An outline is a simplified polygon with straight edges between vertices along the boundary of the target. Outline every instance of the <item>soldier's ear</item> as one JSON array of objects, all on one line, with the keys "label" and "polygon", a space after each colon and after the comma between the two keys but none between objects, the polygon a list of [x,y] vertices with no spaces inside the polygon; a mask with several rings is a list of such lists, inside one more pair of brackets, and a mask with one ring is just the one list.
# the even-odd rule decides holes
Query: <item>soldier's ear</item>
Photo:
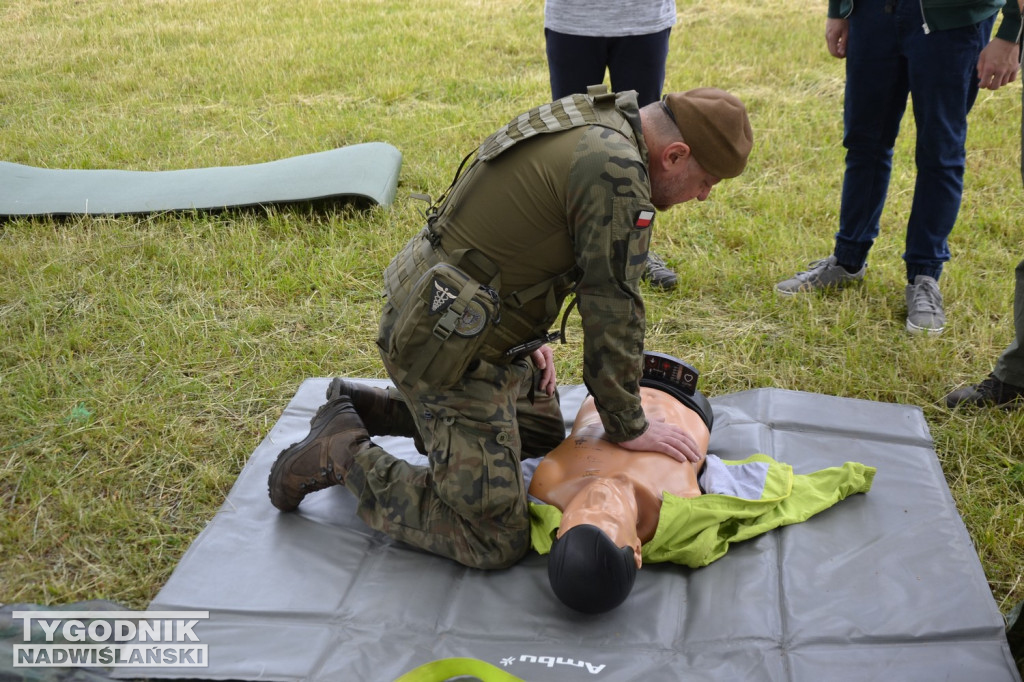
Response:
[{"label": "soldier's ear", "polygon": [[661,154],[662,163],[667,170],[674,168],[680,163],[685,165],[691,154],[691,149],[684,141],[674,141],[664,147]]}]

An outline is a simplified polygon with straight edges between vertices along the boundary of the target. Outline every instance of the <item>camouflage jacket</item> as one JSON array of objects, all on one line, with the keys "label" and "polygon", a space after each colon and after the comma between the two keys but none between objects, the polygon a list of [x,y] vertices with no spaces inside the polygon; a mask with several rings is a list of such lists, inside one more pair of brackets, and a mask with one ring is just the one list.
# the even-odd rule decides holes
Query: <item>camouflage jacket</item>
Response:
[{"label": "camouflage jacket", "polygon": [[446,250],[475,247],[493,261],[501,271],[500,297],[507,302],[514,293],[560,275],[571,274],[545,296],[523,303],[517,313],[531,321],[532,331],[548,329],[556,320],[565,299],[575,287],[584,333],[584,381],[593,395],[609,438],[619,442],[640,436],[647,427],[638,392],[645,328],[645,307],[638,287],[648,248],[653,217],[647,162],[648,157],[634,92],[615,95],[614,110],[606,109],[600,122],[563,129],[541,130],[516,140],[516,128],[531,120],[551,120],[550,108],[565,104],[571,118],[574,104],[587,105],[579,94],[519,116],[480,145],[479,157],[453,185],[434,222]]}]

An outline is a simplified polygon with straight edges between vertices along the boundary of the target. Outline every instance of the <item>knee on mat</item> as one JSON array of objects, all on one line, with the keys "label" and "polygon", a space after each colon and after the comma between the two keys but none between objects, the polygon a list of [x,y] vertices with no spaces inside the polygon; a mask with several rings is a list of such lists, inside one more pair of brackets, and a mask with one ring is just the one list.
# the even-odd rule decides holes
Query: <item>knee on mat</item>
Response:
[{"label": "knee on mat", "polygon": [[507,568],[519,562],[525,555],[530,547],[530,535],[528,525],[524,530],[506,528],[502,529],[481,529],[475,543],[473,565],[477,568],[491,570]]}]

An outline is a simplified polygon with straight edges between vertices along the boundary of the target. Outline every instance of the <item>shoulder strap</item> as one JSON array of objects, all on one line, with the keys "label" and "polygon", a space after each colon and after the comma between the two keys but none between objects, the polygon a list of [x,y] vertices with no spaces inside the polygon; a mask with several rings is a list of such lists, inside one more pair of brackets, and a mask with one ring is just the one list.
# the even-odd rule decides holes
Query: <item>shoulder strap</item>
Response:
[{"label": "shoulder strap", "polygon": [[607,92],[607,87],[603,85],[589,86],[587,95],[573,94],[555,101],[537,107],[518,116],[487,138],[478,149],[478,158],[483,161],[490,160],[518,142],[543,133],[557,132],[600,122],[599,109],[615,112],[615,95]]},{"label": "shoulder strap", "polygon": [[471,158],[477,155],[470,168],[478,162],[491,160],[517,143],[543,133],[559,132],[586,125],[602,125],[615,130],[630,138],[634,133],[630,121],[617,110],[617,94],[608,92],[607,85],[589,85],[587,94],[573,94],[550,103],[544,104],[520,115],[493,133],[477,148],[464,157],[447,189],[433,202],[428,195],[417,194],[413,196],[427,201],[430,205],[425,214],[432,236],[439,238],[433,228],[434,220],[443,210],[447,200]]}]

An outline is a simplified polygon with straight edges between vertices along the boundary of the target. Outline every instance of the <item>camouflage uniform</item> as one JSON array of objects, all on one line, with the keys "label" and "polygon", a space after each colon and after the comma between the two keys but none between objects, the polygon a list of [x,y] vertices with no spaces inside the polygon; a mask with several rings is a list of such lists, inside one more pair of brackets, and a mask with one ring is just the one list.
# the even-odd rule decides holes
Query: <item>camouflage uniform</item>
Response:
[{"label": "camouflage uniform", "polygon": [[[579,125],[579,111],[591,112],[597,108],[587,96],[575,95],[523,114],[482,143],[478,157],[452,187],[433,224],[446,252],[475,247],[500,269],[501,320],[488,344],[454,385],[442,390],[422,384],[401,386],[428,453],[429,467],[412,466],[374,445],[358,454],[344,484],[359,498],[358,514],[368,525],[395,538],[476,568],[500,568],[518,561],[529,548],[529,516],[519,458],[543,456],[566,437],[557,397],[535,389],[539,374],[528,357],[506,359],[494,351],[531,340],[555,323],[565,298],[575,290],[584,330],[584,380],[594,397],[606,431],[614,442],[636,438],[647,428],[638,393],[646,315],[639,287],[650,237],[651,205],[646,151],[634,92],[598,98],[604,109],[599,123]],[[394,326],[393,300],[384,307],[378,344],[386,349]],[[544,294],[521,301],[517,294],[550,280]],[[392,380],[403,374],[381,353]]]}]

